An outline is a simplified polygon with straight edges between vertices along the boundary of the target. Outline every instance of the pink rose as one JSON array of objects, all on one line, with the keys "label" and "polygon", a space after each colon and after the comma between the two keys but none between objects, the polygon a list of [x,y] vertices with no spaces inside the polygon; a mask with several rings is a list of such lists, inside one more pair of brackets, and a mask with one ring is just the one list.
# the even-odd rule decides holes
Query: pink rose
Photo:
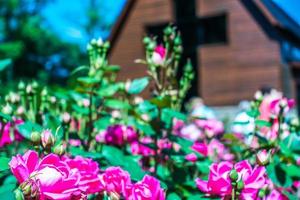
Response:
[{"label": "pink rose", "polygon": [[203,129],[207,136],[210,138],[214,136],[218,135],[224,132],[224,128],[223,123],[217,120],[213,119],[208,119],[204,120],[200,119],[196,119],[194,122],[199,128]]},{"label": "pink rose", "polygon": [[67,157],[64,157],[63,160],[69,167],[70,168],[70,172],[74,174],[80,174],[80,178],[78,186],[80,190],[85,191],[87,195],[88,194],[92,194],[100,191],[101,187],[101,184],[99,174],[99,170],[98,163],[92,160],[93,159],[84,158],[80,156],[76,156],[73,160]]},{"label": "pink rose", "polygon": [[109,194],[113,193],[113,194],[118,196],[120,197],[125,195],[125,186],[131,184],[130,176],[128,172],[123,170],[119,167],[110,167],[106,169],[104,173],[100,175],[100,178],[102,186],[102,190],[106,191]]},{"label": "pink rose", "polygon": [[78,139],[69,139],[69,144],[72,146],[76,146],[76,147],[81,145],[81,141]]},{"label": "pink rose", "polygon": [[196,162],[197,161],[197,157],[196,154],[192,153],[191,153],[187,155],[186,154],[185,159],[191,162]]},{"label": "pink rose", "polygon": [[208,155],[208,148],[206,144],[204,143],[196,142],[192,145],[191,149],[201,154],[205,157]]},{"label": "pink rose", "polygon": [[129,200],[165,200],[165,194],[163,190],[160,186],[160,182],[155,178],[151,176],[147,175],[145,175],[143,179],[140,181],[132,185],[128,185],[126,189],[126,199]]},{"label": "pink rose", "polygon": [[145,145],[148,144],[153,143],[152,139],[149,137],[144,137],[140,139],[142,141],[140,142],[136,141],[136,142],[131,143],[131,151],[133,155],[139,155],[146,156],[150,156],[155,154],[155,151],[149,147]]},{"label": "pink rose", "polygon": [[[13,141],[22,141],[24,138],[18,131],[15,127],[17,125],[19,125],[23,123],[23,120],[19,119],[15,119],[14,122],[9,122],[4,125],[3,132],[0,138],[0,147],[2,147],[9,144],[13,143]],[[2,125],[0,122],[0,130],[2,129]]]},{"label": "pink rose", "polygon": [[[29,183],[33,185],[38,186],[38,191],[39,199],[44,200],[48,199],[59,200],[65,200],[73,198],[83,193],[79,190],[78,186],[80,179],[80,173],[71,173],[69,166],[64,162],[55,154],[50,154],[45,157],[40,161],[37,153],[33,151],[29,150],[23,156],[19,155],[13,157],[9,164],[12,172],[17,179],[20,184],[25,184]],[[31,191],[36,193],[36,188],[35,191]]]},{"label": "pink rose", "polygon": [[158,45],[154,50],[153,54],[152,55],[152,60],[154,64],[158,65],[162,65],[165,59],[166,54],[166,50],[162,45]]},{"label": "pink rose", "polygon": [[209,195],[216,195],[222,197],[230,196],[232,188],[231,181],[229,175],[232,169],[236,170],[238,174],[238,181],[243,181],[244,187],[241,192],[240,199],[255,199],[259,190],[266,185],[266,179],[265,168],[260,166],[255,166],[253,169],[247,160],[244,160],[233,165],[231,162],[225,161],[219,163],[215,163],[210,166],[210,171],[208,181],[205,181],[200,179],[196,179],[196,183],[198,188],[203,192]]},{"label": "pink rose", "polygon": [[137,140],[138,136],[134,129],[132,127],[128,126],[127,128],[127,126],[116,124],[118,125],[115,125],[109,126],[105,132],[105,137],[104,135],[105,141],[108,145],[109,144],[120,146],[124,144],[125,142],[132,143],[132,142]]},{"label": "pink rose", "polygon": [[228,161],[233,159],[233,154],[229,153],[228,149],[222,143],[216,139],[212,139],[208,145],[204,143],[196,142],[192,145],[191,149],[201,154],[205,157],[208,156],[213,160],[228,160]]}]

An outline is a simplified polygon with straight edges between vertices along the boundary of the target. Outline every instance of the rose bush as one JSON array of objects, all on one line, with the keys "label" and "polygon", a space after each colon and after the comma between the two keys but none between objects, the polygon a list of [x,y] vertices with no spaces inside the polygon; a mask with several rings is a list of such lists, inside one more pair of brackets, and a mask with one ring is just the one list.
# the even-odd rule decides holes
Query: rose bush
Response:
[{"label": "rose bush", "polygon": [[[37,82],[20,82],[0,99],[0,195],[8,199],[63,199],[108,199],[112,200],[123,199],[133,200],[224,199],[266,200],[275,199],[299,199],[300,167],[300,125],[297,115],[293,114],[294,102],[275,90],[263,93],[258,91],[247,108],[243,108],[232,121],[224,122],[211,108],[207,107],[201,99],[195,98],[185,105],[183,104],[194,77],[193,67],[189,61],[181,67],[182,45],[181,38],[175,27],[169,26],[163,32],[163,41],[158,42],[155,37],[145,37],[143,41],[145,48],[145,58],[135,61],[147,66],[147,76],[125,81],[116,79],[120,67],[109,63],[107,57],[109,42],[94,39],[87,46],[90,62],[89,66],[81,66],[73,71],[70,83],[76,83],[67,89],[42,85]],[[144,99],[142,93],[150,87],[151,96]],[[180,68],[182,76],[176,74]]]}]

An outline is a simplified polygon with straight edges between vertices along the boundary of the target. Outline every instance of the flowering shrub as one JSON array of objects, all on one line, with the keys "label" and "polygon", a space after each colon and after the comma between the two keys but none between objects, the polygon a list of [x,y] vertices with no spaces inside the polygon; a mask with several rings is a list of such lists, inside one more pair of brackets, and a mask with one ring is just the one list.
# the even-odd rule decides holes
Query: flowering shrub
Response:
[{"label": "flowering shrub", "polygon": [[[183,103],[194,75],[190,61],[183,66],[179,66],[182,52],[181,37],[174,27],[168,26],[164,31],[163,41],[160,45],[154,37],[145,37],[143,41],[145,48],[145,58],[135,61],[147,65],[147,76],[123,82],[116,78],[120,67],[108,63],[107,55],[110,43],[100,40],[92,40],[87,46],[90,65],[76,68],[70,79],[76,85],[66,89],[42,85],[36,82],[20,82],[15,90],[9,91],[1,101],[0,124],[0,194],[7,199],[62,199],[111,199],[145,200],[210,199],[258,199],[266,200],[277,199],[299,199],[300,171],[300,126],[298,118],[290,114],[295,103],[274,89],[264,94],[258,90],[249,108],[239,113],[232,123],[224,124],[200,99],[195,99],[185,107],[187,111],[183,112]],[[151,86],[151,98],[143,99],[140,94],[149,86]],[[182,67],[182,76],[178,78],[177,71]]]}]

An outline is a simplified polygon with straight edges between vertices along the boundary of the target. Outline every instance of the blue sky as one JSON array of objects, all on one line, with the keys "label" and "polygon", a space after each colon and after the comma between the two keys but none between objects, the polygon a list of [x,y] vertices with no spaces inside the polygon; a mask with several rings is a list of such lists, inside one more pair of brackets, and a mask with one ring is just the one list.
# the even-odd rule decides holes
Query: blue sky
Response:
[{"label": "blue sky", "polygon": [[[84,26],[87,22],[87,11],[89,4],[90,0],[54,0],[46,5],[42,11],[42,15],[46,18],[47,23],[53,31],[59,35],[65,41],[79,44],[80,46],[84,46],[91,38],[84,30]],[[126,1],[127,0],[96,0],[97,8],[102,18],[104,24],[114,23],[121,11]],[[109,35],[109,31],[105,30],[99,28],[95,33],[95,37],[101,37],[105,40]]]}]

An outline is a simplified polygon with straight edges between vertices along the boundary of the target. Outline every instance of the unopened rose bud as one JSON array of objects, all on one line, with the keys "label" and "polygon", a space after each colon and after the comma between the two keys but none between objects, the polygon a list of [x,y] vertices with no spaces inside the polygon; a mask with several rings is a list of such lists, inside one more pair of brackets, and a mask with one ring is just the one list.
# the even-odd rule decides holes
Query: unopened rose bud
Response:
[{"label": "unopened rose bud", "polygon": [[66,113],[63,113],[62,117],[62,121],[66,124],[68,124],[71,120],[71,116],[68,112],[64,112]]},{"label": "unopened rose bud", "polygon": [[32,87],[34,90],[38,88],[39,85],[38,84],[36,81],[33,81],[31,85],[32,85]]},{"label": "unopened rose bud", "polygon": [[152,40],[148,37],[144,37],[143,42],[145,45],[149,44],[151,41]]},{"label": "unopened rose bud", "polygon": [[28,94],[32,94],[33,92],[32,84],[31,86],[30,84],[26,86],[26,93]]},{"label": "unopened rose bud", "polygon": [[51,96],[50,98],[50,102],[54,104],[55,104],[57,100],[55,96]]},{"label": "unopened rose bud", "polygon": [[261,151],[257,153],[256,158],[257,164],[262,165],[260,166],[264,166],[268,164],[269,162],[269,155],[268,151],[264,149],[264,150]]},{"label": "unopened rose bud", "polygon": [[110,48],[110,44],[107,40],[103,45],[103,48],[108,49]]},{"label": "unopened rose bud", "polygon": [[170,36],[173,32],[173,30],[171,26],[169,26],[165,28],[163,32],[164,32],[165,35]]},{"label": "unopened rose bud", "polygon": [[19,106],[17,109],[17,114],[20,115],[24,114],[25,111],[23,106]]},{"label": "unopened rose bud", "polygon": [[103,41],[102,38],[98,38],[97,42],[97,46],[101,47],[103,45]]},{"label": "unopened rose bud", "polygon": [[41,141],[41,134],[39,132],[35,131],[31,133],[31,141],[34,143],[32,144],[39,145]]},{"label": "unopened rose bud", "polygon": [[24,90],[25,88],[26,87],[24,82],[22,81],[20,81],[18,85],[18,89],[20,90]]},{"label": "unopened rose bud", "polygon": [[89,99],[83,99],[82,101],[82,105],[85,107],[89,107],[90,103]]},{"label": "unopened rose bud", "polygon": [[48,95],[48,91],[47,88],[44,88],[41,93],[42,96],[47,96]]},{"label": "unopened rose bud", "polygon": [[50,130],[44,130],[41,135],[41,139],[42,145],[45,149],[50,149],[53,145],[55,142],[54,136],[53,135]]},{"label": "unopened rose bud", "polygon": [[37,197],[38,193],[38,189],[36,185],[33,181],[29,180],[30,181],[26,181],[21,184],[20,183],[20,188],[23,194],[26,198],[26,199],[30,197],[31,198]]},{"label": "unopened rose bud", "polygon": [[115,118],[120,118],[121,116],[121,112],[118,110],[113,110],[111,113],[112,117]]},{"label": "unopened rose bud", "polygon": [[6,104],[2,109],[2,111],[3,113],[8,115],[12,114],[13,111],[11,106],[8,104]]},{"label": "unopened rose bud", "polygon": [[61,155],[65,154],[65,148],[66,150],[65,145],[61,144],[59,145],[57,145],[54,149],[54,153],[60,156],[63,156]]},{"label": "unopened rose bud", "polygon": [[14,192],[15,196],[15,199],[18,200],[24,200],[25,199],[23,194],[21,190],[20,189],[16,189]]},{"label": "unopened rose bud", "polygon": [[237,190],[241,191],[244,187],[244,182],[241,180],[240,179],[237,183]]},{"label": "unopened rose bud", "polygon": [[234,181],[234,182],[238,180],[238,174],[236,170],[234,169],[233,168],[230,172],[229,176],[232,181]]},{"label": "unopened rose bud", "polygon": [[262,100],[263,99],[263,95],[261,91],[256,91],[254,97],[256,100]]}]

